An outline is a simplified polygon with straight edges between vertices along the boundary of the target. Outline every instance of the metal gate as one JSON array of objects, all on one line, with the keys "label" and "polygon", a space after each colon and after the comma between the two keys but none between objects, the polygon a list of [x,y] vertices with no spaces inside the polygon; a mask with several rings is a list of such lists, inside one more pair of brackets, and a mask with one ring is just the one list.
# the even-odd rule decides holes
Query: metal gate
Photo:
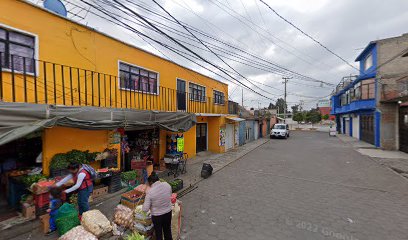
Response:
[{"label": "metal gate", "polygon": [[375,143],[374,123],[374,115],[361,115],[360,118],[361,136],[361,140],[374,145]]},{"label": "metal gate", "polygon": [[226,124],[226,130],[225,145],[225,149],[226,151],[232,148],[233,148],[234,144],[234,125],[232,124]]},{"label": "metal gate", "polygon": [[399,139],[400,151],[407,152],[408,154],[408,107],[400,107],[399,116]]}]

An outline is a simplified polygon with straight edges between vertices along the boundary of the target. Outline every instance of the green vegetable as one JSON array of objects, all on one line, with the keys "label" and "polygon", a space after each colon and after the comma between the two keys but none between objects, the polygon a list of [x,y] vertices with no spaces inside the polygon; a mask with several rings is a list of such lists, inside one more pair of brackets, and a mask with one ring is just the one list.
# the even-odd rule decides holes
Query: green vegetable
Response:
[{"label": "green vegetable", "polygon": [[47,178],[43,175],[41,174],[38,174],[34,175],[25,175],[21,177],[21,179],[22,183],[26,185],[28,187],[30,187],[32,184],[37,182],[41,180],[41,179],[45,179]]},{"label": "green vegetable", "polygon": [[68,158],[67,160],[66,154],[59,153],[59,154],[54,155],[54,156],[51,161],[50,166],[51,169],[57,170],[62,169],[66,169],[68,167],[69,163]]},{"label": "green vegetable", "polygon": [[131,233],[133,234],[127,236],[125,239],[126,240],[145,240],[145,237],[142,235],[136,232]]},{"label": "green vegetable", "polygon": [[133,170],[132,171],[124,172],[121,173],[121,179],[126,182],[133,180],[137,180],[136,179],[138,176],[137,172]]}]

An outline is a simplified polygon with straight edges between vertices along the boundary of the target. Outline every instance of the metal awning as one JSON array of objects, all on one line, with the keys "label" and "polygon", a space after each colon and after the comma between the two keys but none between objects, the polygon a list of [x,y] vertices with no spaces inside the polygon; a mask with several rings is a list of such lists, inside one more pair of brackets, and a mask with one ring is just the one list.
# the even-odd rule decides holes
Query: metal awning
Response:
[{"label": "metal awning", "polygon": [[233,117],[229,116],[230,117],[225,117],[229,120],[238,122],[245,121],[245,119],[237,117]]}]

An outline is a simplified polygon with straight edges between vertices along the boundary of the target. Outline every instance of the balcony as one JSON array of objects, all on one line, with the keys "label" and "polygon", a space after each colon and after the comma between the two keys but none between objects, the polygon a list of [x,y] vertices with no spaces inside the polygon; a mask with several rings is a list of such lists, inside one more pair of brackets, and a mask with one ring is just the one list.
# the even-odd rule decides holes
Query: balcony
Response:
[{"label": "balcony", "polygon": [[[169,88],[160,86],[151,86],[147,85],[143,88],[135,89],[131,87],[124,88],[119,86],[128,80],[116,76],[90,70],[39,60],[10,55],[6,65],[4,54],[0,52],[0,100],[6,102],[34,103],[39,104],[49,104],[71,106],[91,106],[109,108],[119,108],[173,112],[207,113],[228,114],[228,104],[221,104],[215,103],[213,98],[201,95],[199,96]],[[147,82],[144,84],[151,84]]]},{"label": "balcony", "polygon": [[405,77],[401,77],[392,79],[382,79],[383,83],[382,85],[381,100],[383,102],[388,102],[407,101],[408,99],[408,76],[403,76]]}]

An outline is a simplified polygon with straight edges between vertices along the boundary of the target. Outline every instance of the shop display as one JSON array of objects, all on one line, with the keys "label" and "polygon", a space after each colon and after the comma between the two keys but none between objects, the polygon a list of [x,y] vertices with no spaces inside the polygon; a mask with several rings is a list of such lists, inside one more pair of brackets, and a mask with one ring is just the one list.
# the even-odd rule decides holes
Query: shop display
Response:
[{"label": "shop display", "polygon": [[98,210],[89,210],[91,211],[84,212],[81,219],[81,224],[85,229],[93,234],[97,237],[100,237],[112,231],[112,227],[109,220]]},{"label": "shop display", "polygon": [[38,182],[31,185],[30,189],[32,193],[36,194],[40,194],[48,192],[48,189],[55,184],[55,180],[42,180]]},{"label": "shop display", "polygon": [[133,211],[129,208],[123,205],[119,205],[115,208],[114,215],[114,223],[115,223],[120,226],[123,226],[127,228],[131,227],[133,220]]},{"label": "shop display", "polygon": [[152,224],[152,221],[150,211],[146,213],[142,209],[143,206],[141,205],[139,205],[135,208],[134,213],[134,218],[135,222],[137,222],[142,224],[148,226]]},{"label": "shop display", "polygon": [[46,180],[46,176],[45,176],[41,174],[37,174],[33,175],[27,175],[21,176],[21,180],[23,184],[27,187],[31,187],[32,184],[36,183],[41,180]]},{"label": "shop display", "polygon": [[146,213],[142,209],[143,205],[139,205],[135,208],[134,213],[134,221],[131,227],[133,231],[136,231],[142,235],[146,237],[148,237],[152,236],[154,231],[150,211]]},{"label": "shop display", "polygon": [[78,212],[76,208],[72,204],[64,203],[58,210],[56,221],[57,228],[60,236],[63,235],[73,228],[81,224],[80,223],[78,216]]},{"label": "shop display", "polygon": [[97,240],[97,237],[95,236],[91,233],[85,230],[83,226],[79,226],[75,227],[60,237],[59,240]]},{"label": "shop display", "polygon": [[130,208],[131,209],[135,209],[139,204],[143,204],[144,202],[144,194],[145,193],[134,190],[131,190],[131,191],[124,193],[121,196],[121,204],[126,206]]}]

